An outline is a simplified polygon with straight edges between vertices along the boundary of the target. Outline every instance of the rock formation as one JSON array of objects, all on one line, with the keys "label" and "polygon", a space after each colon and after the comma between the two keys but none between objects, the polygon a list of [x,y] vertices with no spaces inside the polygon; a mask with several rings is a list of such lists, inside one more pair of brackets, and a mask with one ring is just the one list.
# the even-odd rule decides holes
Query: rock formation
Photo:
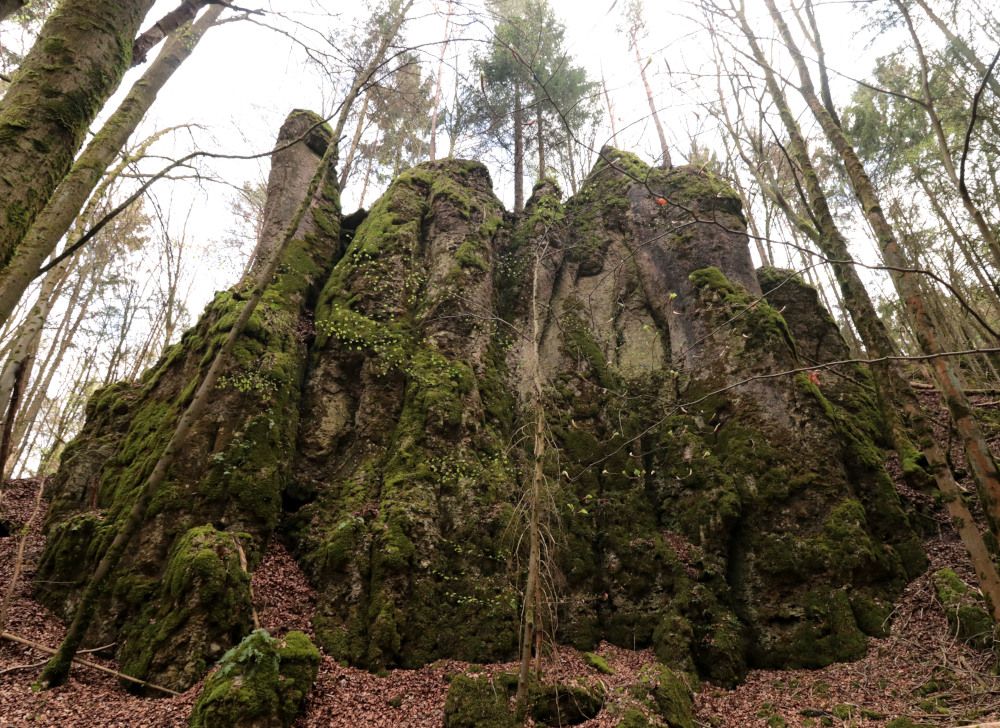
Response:
[{"label": "rock formation", "polygon": [[[303,224],[203,419],[151,508],[140,536],[110,581],[89,638],[95,642],[114,641],[127,673],[184,689],[251,630],[248,578],[270,538],[287,543],[320,595],[313,624],[318,645],[335,658],[372,669],[418,666],[445,656],[479,662],[515,657],[519,622],[521,503],[530,462],[529,368],[540,368],[551,456],[544,462],[552,548],[546,554],[554,640],[589,650],[602,639],[627,647],[652,646],[663,663],[729,685],[751,666],[817,666],[861,656],[868,635],[879,635],[905,582],[924,568],[924,556],[881,461],[880,424],[867,371],[847,365],[815,375],[783,373],[846,352],[835,324],[806,286],[789,272],[753,270],[739,201],[722,180],[696,168],[651,169],[628,153],[606,148],[578,194],[563,203],[553,182],[538,184],[523,216],[506,214],[479,162],[449,160],[423,164],[400,175],[367,214],[341,219],[333,183],[323,188],[327,204]],[[239,285],[218,295],[198,322],[139,383],[114,384],[91,398],[86,426],[66,453],[55,484],[38,590],[48,605],[65,615],[157,455],[241,300]],[[279,148],[310,130],[305,141],[277,153],[271,177],[265,234],[274,237],[329,140],[312,115],[296,111],[282,129]],[[535,346],[528,333],[537,315],[543,333]]]}]

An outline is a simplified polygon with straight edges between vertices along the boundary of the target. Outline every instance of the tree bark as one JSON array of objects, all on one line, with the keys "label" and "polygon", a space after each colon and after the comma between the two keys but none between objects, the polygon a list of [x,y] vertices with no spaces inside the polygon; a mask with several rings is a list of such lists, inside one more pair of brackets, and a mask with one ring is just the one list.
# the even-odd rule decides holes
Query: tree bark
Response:
[{"label": "tree bark", "polygon": [[363,99],[361,108],[358,117],[357,124],[345,157],[343,163],[339,179],[341,189],[345,188],[353,166],[353,162],[364,130],[368,107],[371,99],[367,93]]},{"label": "tree bark", "polygon": [[444,59],[449,41],[450,24],[454,7],[454,0],[448,0],[443,42],[439,53],[437,71],[435,78],[435,87],[431,115],[430,143],[429,156],[430,162],[436,159],[438,116],[440,111],[442,91],[442,76]]},{"label": "tree bark", "polygon": [[607,86],[605,78],[602,70],[601,83],[602,91],[608,113],[608,117],[612,132],[611,144],[615,148],[617,144],[617,130],[613,106]]},{"label": "tree bark", "polygon": [[544,121],[542,109],[542,100],[536,98],[536,123],[538,162],[539,169],[538,174],[538,181],[545,179],[546,163],[546,151],[544,135]]},{"label": "tree bark", "polygon": [[524,117],[520,86],[515,81],[514,91],[513,131],[514,139],[514,187],[515,191],[514,208],[514,213],[521,213],[524,208],[524,189],[523,185],[524,149],[523,131],[524,127]]},{"label": "tree bark", "polygon": [[0,268],[6,266],[28,230],[70,168],[90,124],[119,83],[131,59],[131,41],[153,0],[64,0],[48,18],[32,48],[16,72],[0,104],[0,211]]},{"label": "tree bark", "polygon": [[148,52],[169,35],[179,28],[193,21],[201,7],[208,4],[209,0],[183,0],[179,6],[165,15],[150,28],[137,37],[133,43],[132,52],[131,66],[135,66],[145,62]]},{"label": "tree bark", "polygon": [[188,30],[173,37],[143,75],[133,86],[118,108],[91,141],[55,191],[50,202],[37,217],[9,265],[0,271],[0,321],[9,316],[43,262],[55,249],[59,241],[67,232],[104,173],[125,144],[155,100],[158,93],[184,60],[190,55],[198,41],[224,10],[223,6],[213,6]]}]

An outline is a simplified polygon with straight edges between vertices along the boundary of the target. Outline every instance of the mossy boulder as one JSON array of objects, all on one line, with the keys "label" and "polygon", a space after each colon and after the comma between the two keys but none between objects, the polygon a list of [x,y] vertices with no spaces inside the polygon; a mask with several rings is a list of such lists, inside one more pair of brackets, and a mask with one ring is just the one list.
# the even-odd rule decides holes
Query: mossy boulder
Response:
[{"label": "mossy boulder", "polygon": [[548,726],[559,726],[574,725],[596,717],[603,708],[606,696],[603,684],[596,682],[555,682],[534,681],[528,687],[527,698],[528,712],[537,723]]},{"label": "mossy boulder", "polygon": [[950,568],[943,568],[933,573],[933,581],[937,597],[945,612],[952,632],[959,640],[978,649],[995,649],[997,642],[997,627],[987,609],[983,597],[969,586]]},{"label": "mossy boulder", "polygon": [[633,709],[635,713],[642,715],[647,725],[665,726],[669,728],[695,728],[694,711],[690,677],[686,678],[681,674],[664,665],[646,669],[642,675],[639,683],[630,689],[633,698],[639,701],[642,710]]},{"label": "mossy boulder", "polygon": [[173,685],[185,685],[197,681],[231,644],[238,642],[251,628],[253,608],[250,596],[250,577],[241,563],[239,539],[247,535],[221,532],[208,525],[191,529],[179,539],[173,548],[162,577],[156,583],[136,582],[135,587],[149,593],[145,609],[123,632],[124,643],[119,651],[122,669],[126,674],[148,676],[154,682]]},{"label": "mossy boulder", "polygon": [[265,630],[256,630],[223,656],[216,671],[207,680],[195,704],[189,725],[193,728],[215,728],[220,725],[235,728],[287,728],[292,725],[304,706],[305,699],[315,681],[321,654],[304,633],[293,631],[280,638],[272,638]]},{"label": "mossy boulder", "polygon": [[591,667],[601,674],[610,675],[614,673],[614,672],[604,657],[594,652],[585,652],[583,658],[587,665]]},{"label": "mossy boulder", "polygon": [[492,680],[484,676],[476,677],[460,674],[451,678],[444,708],[444,728],[515,728],[522,724],[517,718],[510,700],[510,680]]}]

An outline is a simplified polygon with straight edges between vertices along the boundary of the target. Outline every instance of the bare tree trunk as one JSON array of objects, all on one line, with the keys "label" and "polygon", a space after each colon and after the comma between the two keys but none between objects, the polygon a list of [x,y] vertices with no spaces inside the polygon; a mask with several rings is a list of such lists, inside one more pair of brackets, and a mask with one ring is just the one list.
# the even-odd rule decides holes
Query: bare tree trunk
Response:
[{"label": "bare tree trunk", "polygon": [[609,121],[612,131],[611,144],[613,147],[617,145],[617,131],[614,110],[604,75],[602,69],[601,80],[601,86],[608,114]]},{"label": "bare tree trunk", "polygon": [[936,216],[943,224],[979,283],[983,294],[987,299],[996,313],[1000,315],[1000,299],[993,284],[987,279],[983,262],[977,257],[973,248],[969,246],[963,235],[959,232],[938,199],[936,194],[931,190],[922,174],[915,175],[918,183],[923,190]]},{"label": "bare tree trunk", "polygon": [[155,100],[159,91],[191,52],[204,33],[214,24],[225,7],[218,5],[210,7],[193,27],[171,39],[157,58],[130,90],[120,105],[89,144],[55,191],[50,202],[35,220],[9,266],[0,271],[0,321],[9,316],[43,262],[55,249],[60,239],[65,235],[108,167],[114,160]]},{"label": "bare tree trunk", "polygon": [[116,88],[129,64],[132,40],[154,0],[64,0],[49,17],[28,54],[16,72],[0,103],[0,207],[4,213],[0,225],[0,267],[6,266],[30,227],[68,171],[90,125],[103,104]]},{"label": "bare tree trunk", "polygon": [[930,86],[930,70],[928,61],[906,5],[899,0],[892,0],[902,14],[915,48],[920,70],[920,78],[923,97],[923,106],[938,146],[938,152],[947,176],[956,189],[967,213],[974,222],[987,248],[991,252],[996,270],[1000,271],[1000,240],[971,196],[955,165],[942,123],[937,113],[933,96]]},{"label": "bare tree trunk", "polygon": [[637,29],[633,28],[630,32],[631,45],[634,52],[640,75],[645,91],[652,120],[656,128],[661,149],[661,167],[666,168],[672,167],[672,161],[664,131],[656,104],[654,95],[646,74],[646,66],[643,62],[637,42]]},{"label": "bare tree trunk", "polygon": [[435,78],[435,87],[431,113],[430,146],[429,157],[432,162],[436,159],[436,135],[441,104],[443,63],[449,41],[450,24],[453,12],[453,6],[454,0],[448,0],[444,35],[439,54],[437,70]]},{"label": "bare tree trunk", "polygon": [[43,281],[38,296],[27,317],[18,331],[11,353],[0,373],[0,413],[2,413],[2,439],[0,443],[0,472],[5,478],[9,472],[5,464],[10,453],[15,419],[17,417],[19,402],[31,373],[32,367],[40,342],[43,328],[55,299],[57,286],[63,280],[66,266],[61,265],[49,272]]},{"label": "bare tree trunk", "polygon": [[359,198],[359,207],[363,208],[366,195],[368,190],[373,169],[373,156],[368,156],[365,175],[361,192]]},{"label": "bare tree trunk", "polygon": [[370,98],[365,94],[359,114],[356,128],[344,160],[339,180],[341,189],[345,188],[353,166],[353,161],[359,145],[364,130]]},{"label": "bare tree trunk", "polygon": [[150,28],[135,39],[132,49],[131,65],[135,66],[144,62],[149,51],[170,34],[179,28],[193,21],[201,7],[208,4],[209,0],[181,0],[180,5],[162,17]]},{"label": "bare tree trunk", "polygon": [[514,137],[514,187],[515,191],[514,212],[519,213],[523,211],[524,205],[523,169],[524,165],[524,142],[523,135],[524,123],[522,102],[520,85],[515,81],[514,93],[513,129]]},{"label": "bare tree trunk", "polygon": [[536,123],[538,162],[538,181],[545,179],[546,173],[546,154],[544,134],[544,122],[542,108],[542,101],[536,97]]},{"label": "bare tree trunk", "polygon": [[541,515],[544,475],[545,441],[545,419],[540,354],[542,327],[539,299],[539,278],[542,271],[544,248],[536,248],[532,274],[531,315],[531,347],[529,355],[532,382],[531,397],[531,410],[534,415],[531,482],[528,494],[529,502],[528,538],[529,542],[528,570],[523,601],[523,617],[520,660],[516,700],[519,706],[523,708],[526,701],[532,652],[536,652],[536,658],[540,658],[539,640],[542,631],[540,601],[541,555]]}]

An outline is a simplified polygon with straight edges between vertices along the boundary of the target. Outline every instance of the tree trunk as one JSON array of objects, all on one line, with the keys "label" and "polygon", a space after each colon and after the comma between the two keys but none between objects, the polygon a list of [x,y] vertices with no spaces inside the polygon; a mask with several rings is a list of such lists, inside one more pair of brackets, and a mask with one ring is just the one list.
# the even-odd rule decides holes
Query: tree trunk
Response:
[{"label": "tree trunk", "polygon": [[339,179],[341,189],[345,188],[353,166],[353,161],[359,145],[365,126],[366,117],[370,99],[367,93],[363,99],[356,127],[346,154]]},{"label": "tree trunk", "polygon": [[538,181],[545,179],[546,173],[546,154],[544,134],[544,123],[541,99],[536,98],[536,125],[538,162]]},{"label": "tree trunk", "polygon": [[437,70],[435,78],[435,87],[431,115],[430,144],[429,157],[432,162],[436,159],[436,135],[441,104],[443,63],[449,41],[450,24],[453,12],[454,0],[448,0],[444,36],[439,54]]},{"label": "tree trunk", "polygon": [[90,124],[119,83],[129,64],[132,40],[153,0],[64,0],[49,17],[30,51],[16,72],[0,104],[0,209],[4,211],[0,225],[0,267],[6,266],[32,224],[70,168]]},{"label": "tree trunk", "polygon": [[521,213],[524,208],[524,189],[523,185],[524,147],[523,133],[524,125],[523,111],[520,85],[515,82],[514,91],[513,129],[514,141],[514,187],[515,191],[514,208],[514,213]]},{"label": "tree trunk", "polygon": [[532,652],[536,652],[536,659],[540,659],[539,641],[541,633],[540,587],[541,567],[541,516],[545,450],[545,421],[540,354],[542,331],[539,298],[539,280],[542,269],[542,249],[536,248],[533,268],[530,316],[531,332],[531,348],[529,353],[532,384],[531,395],[531,409],[534,421],[533,428],[532,466],[528,508],[529,513],[528,530],[529,549],[528,570],[523,601],[523,617],[520,660],[516,699],[519,707],[523,709],[526,701]]},{"label": "tree trunk", "polygon": [[608,117],[612,132],[611,142],[611,146],[615,147],[617,144],[617,130],[613,106],[607,86],[605,78],[602,70],[601,80],[601,84],[603,95],[607,109]]},{"label": "tree trunk", "polygon": [[66,265],[61,265],[49,272],[43,281],[38,296],[27,317],[19,329],[10,355],[0,373],[0,411],[3,417],[3,438],[0,444],[0,468],[5,475],[7,471],[3,466],[11,449],[11,439],[19,401],[31,372],[35,356],[40,343],[42,330],[56,296],[56,287],[64,276]]},{"label": "tree trunk", "polygon": [[162,17],[150,28],[135,39],[132,49],[131,65],[135,66],[144,62],[149,51],[165,38],[179,28],[193,21],[201,7],[208,4],[209,0],[181,0],[180,5]]},{"label": "tree trunk", "polygon": [[899,0],[893,1],[902,14],[915,48],[920,71],[920,78],[924,104],[923,107],[937,143],[939,155],[947,176],[957,191],[967,213],[972,219],[993,259],[994,267],[1000,272],[1000,240],[980,209],[975,203],[956,167],[949,147],[947,137],[940,118],[937,113],[930,85],[930,70],[928,61],[906,6]]},{"label": "tree trunk", "polygon": [[192,51],[198,41],[224,10],[222,5],[214,5],[189,30],[173,37],[142,77],[133,86],[120,105],[89,144],[55,191],[50,202],[38,216],[10,264],[0,272],[0,321],[9,316],[43,262],[53,251],[67,231],[106,170],[118,154],[155,100],[162,87]]},{"label": "tree trunk", "polygon": [[[919,283],[918,274],[909,271],[910,266],[901,251],[896,237],[883,212],[880,200],[859,158],[843,131],[830,116],[815,92],[805,61],[773,0],[764,0],[795,63],[800,77],[800,90],[806,102],[844,166],[854,192],[875,235],[894,284],[912,321],[921,349],[927,354],[938,354],[944,351],[939,343],[939,336],[931,320]],[[974,418],[957,367],[949,356],[937,356],[929,362],[966,454],[968,463],[975,480],[984,512],[994,535],[1000,534],[1000,474],[977,422]]]},{"label": "tree trunk", "polygon": [[640,75],[645,91],[652,120],[656,128],[661,149],[661,166],[666,169],[673,166],[664,130],[661,123],[653,92],[646,74],[646,67],[642,60],[637,41],[637,32],[633,29],[630,34],[632,48],[634,52]]}]

